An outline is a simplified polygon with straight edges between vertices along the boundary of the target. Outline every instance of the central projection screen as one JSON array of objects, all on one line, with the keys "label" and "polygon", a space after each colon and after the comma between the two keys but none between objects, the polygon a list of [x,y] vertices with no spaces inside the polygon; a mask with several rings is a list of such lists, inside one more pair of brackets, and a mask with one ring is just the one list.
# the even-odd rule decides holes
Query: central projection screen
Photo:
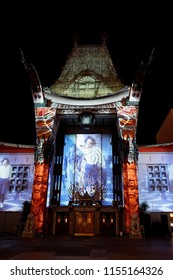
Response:
[{"label": "central projection screen", "polygon": [[113,195],[113,182],[112,159],[112,138],[110,134],[65,134],[64,145],[62,171],[62,181],[61,188],[60,205],[68,205],[70,201],[74,201],[78,195],[78,197],[82,197],[87,196],[92,198],[97,192],[98,196],[98,200],[102,202],[103,205],[112,205]]}]

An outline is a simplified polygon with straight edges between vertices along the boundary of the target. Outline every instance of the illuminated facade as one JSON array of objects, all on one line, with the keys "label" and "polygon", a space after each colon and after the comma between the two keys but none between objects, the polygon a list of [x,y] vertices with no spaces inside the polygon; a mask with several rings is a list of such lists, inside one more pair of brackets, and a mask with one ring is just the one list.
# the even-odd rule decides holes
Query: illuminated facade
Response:
[{"label": "illuminated facade", "polygon": [[[35,113],[37,144],[35,152],[35,168],[32,195],[32,204],[31,211],[34,215],[35,227],[39,233],[44,231],[47,213],[47,208],[51,208],[52,214],[52,226],[51,230],[53,234],[60,232],[63,228],[67,228],[67,234],[86,235],[103,234],[106,229],[105,224],[109,225],[109,229],[114,234],[118,235],[121,230],[133,238],[141,238],[139,227],[139,203],[137,170],[138,154],[136,139],[136,130],[138,117],[139,105],[145,74],[151,59],[141,68],[134,79],[134,83],[130,86],[123,85],[116,72],[105,42],[101,45],[95,45],[79,46],[76,42],[59,78],[50,88],[42,88],[37,72],[33,65],[26,62],[23,57],[23,62],[30,77]],[[67,155],[72,148],[72,156],[68,165]]]}]

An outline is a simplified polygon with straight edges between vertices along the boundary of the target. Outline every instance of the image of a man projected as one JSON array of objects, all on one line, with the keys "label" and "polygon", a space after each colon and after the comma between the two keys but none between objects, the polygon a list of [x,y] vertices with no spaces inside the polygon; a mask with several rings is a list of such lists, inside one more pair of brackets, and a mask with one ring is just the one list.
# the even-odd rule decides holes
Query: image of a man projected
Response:
[{"label": "image of a man projected", "polygon": [[75,201],[75,203],[81,199],[80,196],[84,197],[89,196],[93,201],[96,200],[102,201],[103,204],[107,205],[111,205],[113,200],[112,179],[112,167],[110,163],[110,159],[112,158],[112,151],[111,138],[109,134],[70,134],[65,136],[64,153],[63,164],[62,177],[61,200],[60,205],[68,205],[69,201]]},{"label": "image of a man projected", "polygon": [[105,168],[105,162],[102,162],[102,158],[101,149],[99,145],[96,141],[94,137],[90,136],[89,136],[84,140],[84,145],[81,145],[82,157],[80,168],[80,172],[84,175],[82,177],[83,193],[87,192],[89,195],[93,195],[93,194],[96,190],[96,189],[101,183],[101,167]]},{"label": "image of a man projected", "polygon": [[0,171],[0,208],[3,208],[4,201],[6,197],[6,195],[9,189],[9,185],[12,169],[10,164],[10,160],[7,158],[3,158],[2,162],[1,160]]}]

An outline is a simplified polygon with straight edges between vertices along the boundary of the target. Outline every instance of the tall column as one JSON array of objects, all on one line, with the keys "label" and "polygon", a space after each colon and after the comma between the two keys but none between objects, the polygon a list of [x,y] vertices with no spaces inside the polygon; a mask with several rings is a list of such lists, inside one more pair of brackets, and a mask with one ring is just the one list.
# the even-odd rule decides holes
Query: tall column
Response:
[{"label": "tall column", "polygon": [[131,238],[141,238],[140,230],[139,217],[139,202],[138,183],[137,162],[138,150],[137,152],[136,142],[129,136],[125,140],[126,146],[124,155],[123,168],[123,176],[124,196],[125,218],[125,224],[126,234],[130,235]]},{"label": "tall column", "polygon": [[48,140],[41,139],[39,140],[38,140],[35,152],[35,165],[34,182],[32,191],[31,210],[31,214],[32,212],[34,216],[34,220],[35,228],[36,232],[40,233],[44,232],[45,219],[46,211],[46,206],[47,194],[48,186],[49,170],[49,166],[52,156],[53,144],[54,143]]}]

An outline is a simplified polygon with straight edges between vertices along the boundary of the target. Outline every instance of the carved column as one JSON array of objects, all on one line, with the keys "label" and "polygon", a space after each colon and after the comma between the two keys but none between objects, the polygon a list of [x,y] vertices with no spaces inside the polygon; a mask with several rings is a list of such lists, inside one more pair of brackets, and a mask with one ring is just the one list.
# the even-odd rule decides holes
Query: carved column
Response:
[{"label": "carved column", "polygon": [[138,153],[136,144],[135,140],[128,136],[126,140],[125,138],[126,143],[125,150],[123,150],[123,176],[124,196],[125,218],[125,226],[126,234],[130,235],[133,239],[133,237],[137,238],[141,238],[140,232],[139,221],[139,203],[138,184],[137,165]]},{"label": "carved column", "polygon": [[35,151],[35,165],[34,182],[32,191],[31,210],[34,216],[35,230],[39,233],[43,233],[44,231],[44,226],[46,210],[47,190],[48,189],[49,167],[50,162],[51,162],[53,146],[53,142],[49,140],[40,139],[37,141],[37,145]]}]

